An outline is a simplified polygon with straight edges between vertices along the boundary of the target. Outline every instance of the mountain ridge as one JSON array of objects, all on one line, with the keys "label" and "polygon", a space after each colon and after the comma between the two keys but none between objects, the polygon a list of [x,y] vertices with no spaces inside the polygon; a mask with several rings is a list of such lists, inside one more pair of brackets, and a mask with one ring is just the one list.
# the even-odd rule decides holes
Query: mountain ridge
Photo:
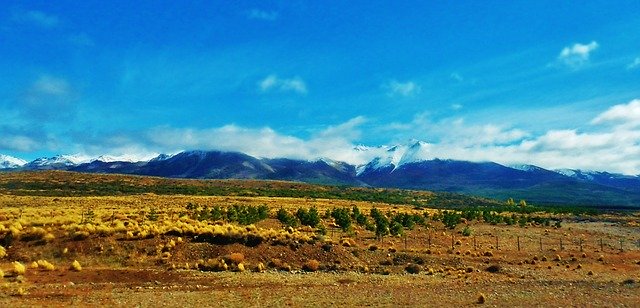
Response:
[{"label": "mountain ridge", "polygon": [[547,204],[581,204],[595,206],[606,206],[615,205],[640,207],[640,177],[604,172],[584,171],[572,169],[549,170],[533,165],[517,165],[507,166],[492,162],[475,162],[459,160],[432,158],[428,151],[428,143],[418,141],[408,145],[371,148],[361,147],[362,151],[376,150],[383,153],[364,164],[356,165],[325,158],[306,160],[283,158],[259,158],[241,152],[207,151],[200,150],[186,151],[171,155],[161,154],[147,161],[122,161],[106,155],[92,160],[71,155],[60,155],[49,158],[40,158],[30,162],[19,161],[23,165],[15,164],[2,170],[62,170],[93,173],[110,173],[155,176],[171,178],[218,179],[261,179],[294,181],[321,184],[394,188],[453,192],[502,199],[511,197]]}]

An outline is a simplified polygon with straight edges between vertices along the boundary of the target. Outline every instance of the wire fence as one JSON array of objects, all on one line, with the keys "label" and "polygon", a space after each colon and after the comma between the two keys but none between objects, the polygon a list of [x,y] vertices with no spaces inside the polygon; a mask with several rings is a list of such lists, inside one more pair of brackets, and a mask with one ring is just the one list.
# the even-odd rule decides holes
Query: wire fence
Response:
[{"label": "wire fence", "polygon": [[480,235],[462,236],[458,234],[443,235],[429,232],[427,236],[406,234],[400,240],[400,244],[406,249],[414,249],[418,247],[411,247],[412,246],[424,247],[428,248],[455,249],[461,247],[476,250],[484,250],[488,249],[502,251],[540,252],[549,251],[584,252],[617,253],[623,251],[640,250],[640,238],[616,237],[595,237],[585,238],[581,237],[535,236],[499,235]]},{"label": "wire fence", "polygon": [[[400,237],[388,236],[381,238],[376,238],[360,236],[360,239],[366,239],[374,241],[384,241],[400,249],[408,250],[431,249],[439,250],[458,249],[481,251],[489,250],[527,252],[544,252],[548,251],[559,252],[584,252],[617,253],[627,251],[640,251],[640,237],[603,235],[599,236],[559,236],[554,234],[536,235],[525,235],[483,234],[464,236],[458,233],[444,233],[430,230],[421,232],[407,232]],[[339,238],[347,235],[339,229],[330,228],[328,235],[332,238]]]}]

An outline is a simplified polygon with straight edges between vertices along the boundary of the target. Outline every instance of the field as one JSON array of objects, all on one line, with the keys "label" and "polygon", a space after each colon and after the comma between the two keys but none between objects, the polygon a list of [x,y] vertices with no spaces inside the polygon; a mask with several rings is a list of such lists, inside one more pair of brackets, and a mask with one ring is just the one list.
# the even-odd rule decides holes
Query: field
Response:
[{"label": "field", "polygon": [[181,306],[441,306],[445,305],[538,306],[637,306],[640,300],[640,212],[617,212],[585,213],[577,209],[554,210],[530,205],[508,205],[504,202],[458,195],[423,192],[320,186],[283,182],[253,181],[196,181],[110,175],[93,175],[62,172],[0,173],[0,268],[3,273],[0,306]]}]

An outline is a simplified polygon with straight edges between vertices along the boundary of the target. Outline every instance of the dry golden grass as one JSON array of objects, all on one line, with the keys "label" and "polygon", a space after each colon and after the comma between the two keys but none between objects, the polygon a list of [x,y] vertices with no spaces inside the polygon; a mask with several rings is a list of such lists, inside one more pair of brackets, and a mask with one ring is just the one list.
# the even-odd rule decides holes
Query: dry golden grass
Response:
[{"label": "dry golden grass", "polygon": [[78,261],[76,260],[75,260],[71,263],[70,268],[71,270],[79,272],[80,271],[82,271],[82,267]]},{"label": "dry golden grass", "polygon": [[[134,282],[161,280],[172,275],[191,277],[195,269],[218,272],[202,274],[194,280],[199,283],[207,277],[232,277],[246,282],[246,275],[251,275],[251,284],[261,280],[259,293],[276,286],[285,294],[302,297],[338,294],[344,304],[365,305],[354,299],[374,287],[385,284],[395,297],[396,303],[377,297],[371,301],[384,306],[428,303],[410,300],[403,292],[431,299],[423,287],[442,288],[441,293],[453,296],[459,291],[466,292],[462,300],[438,297],[431,304],[470,305],[480,301],[478,294],[495,284],[504,286],[505,290],[523,290],[532,285],[539,288],[536,294],[548,299],[548,288],[538,281],[551,281],[553,285],[584,291],[575,282],[590,286],[640,277],[639,252],[629,245],[640,233],[633,221],[639,216],[599,217],[620,223],[614,226],[593,222],[564,222],[562,230],[537,226],[495,226],[475,221],[466,223],[474,229],[472,237],[461,237],[460,226],[454,230],[445,229],[440,222],[430,222],[429,228],[422,226],[406,231],[406,236],[376,239],[374,233],[354,224],[352,231],[345,232],[329,227],[325,236],[316,235],[311,227],[285,228],[273,217],[280,206],[294,213],[296,209],[315,207],[323,214],[330,208],[358,206],[363,213],[374,207],[386,211],[424,213],[411,207],[376,203],[302,198],[187,196],[145,195],[94,197],[45,197],[0,195],[0,237],[12,244],[0,248],[0,268],[8,270],[14,260],[28,263],[36,259],[37,269],[18,274],[28,282],[37,274],[38,281],[84,281],[84,287],[95,281],[120,281],[118,276],[103,278],[100,272],[109,269],[134,273]],[[270,206],[272,218],[247,226],[217,221],[199,220],[183,213],[188,202],[199,206],[264,205]],[[295,274],[303,270],[320,272],[309,276],[323,278],[309,283],[313,289],[303,296],[281,284],[290,280],[306,284]],[[82,264],[87,267],[80,273],[65,267],[51,273],[42,272],[56,268],[44,258],[56,264]],[[135,276],[147,270],[159,271],[157,278]],[[615,245],[622,236],[629,248],[619,252]],[[343,291],[355,280],[361,293]],[[32,294],[21,298],[48,298],[24,285]],[[186,288],[194,281],[175,278],[180,288]],[[503,295],[491,292],[491,302],[510,303],[499,301]],[[525,297],[520,305],[561,301],[529,301]],[[147,219],[151,209],[157,209],[157,220]],[[497,272],[483,271],[491,264],[499,265]],[[605,240],[604,252],[594,241],[600,238]],[[308,303],[330,305],[320,297]],[[576,239],[583,239],[585,253],[579,250]],[[325,226],[333,225],[333,219],[322,218]],[[273,299],[273,294],[260,293],[264,300]],[[521,252],[516,249],[516,237],[522,247]],[[564,248],[559,248],[558,239],[564,239]],[[340,285],[325,292],[322,287]],[[538,248],[540,238],[544,241],[544,248]],[[420,264],[419,271],[408,266]],[[143,184],[157,179],[141,179]],[[282,302],[272,301],[275,306],[283,306]],[[517,293],[520,298],[531,295]],[[308,302],[292,301],[292,305]],[[416,275],[405,275],[410,270]],[[29,306],[27,301],[18,306]]]}]

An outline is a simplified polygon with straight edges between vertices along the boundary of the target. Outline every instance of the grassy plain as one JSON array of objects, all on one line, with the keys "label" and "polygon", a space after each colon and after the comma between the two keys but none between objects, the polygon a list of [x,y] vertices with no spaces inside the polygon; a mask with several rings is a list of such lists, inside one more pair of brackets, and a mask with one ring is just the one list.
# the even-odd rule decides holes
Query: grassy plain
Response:
[{"label": "grassy plain", "polygon": [[[0,174],[0,265],[2,275],[0,306],[7,306],[169,306],[408,306],[477,305],[481,296],[487,306],[636,306],[640,301],[640,216],[638,212],[587,214],[547,212],[523,212],[492,200],[437,193],[321,186],[283,182],[247,181],[199,181],[58,172]],[[482,218],[460,219],[453,229],[445,225],[442,212],[455,213],[467,207],[521,220],[523,224],[491,223]],[[401,226],[400,234],[377,236],[371,209],[379,210],[390,224],[397,217],[423,217],[412,226]],[[301,209],[318,209],[320,220],[319,226],[285,226],[276,214],[281,208],[293,216]],[[266,205],[266,216],[249,223],[224,211],[231,209],[256,209]],[[331,213],[336,209],[348,209],[351,216],[351,226],[342,229],[338,218]],[[353,208],[359,209],[367,223],[359,224],[353,214]],[[223,209],[224,216],[212,215],[214,207]],[[522,217],[552,220],[548,224]]]}]

